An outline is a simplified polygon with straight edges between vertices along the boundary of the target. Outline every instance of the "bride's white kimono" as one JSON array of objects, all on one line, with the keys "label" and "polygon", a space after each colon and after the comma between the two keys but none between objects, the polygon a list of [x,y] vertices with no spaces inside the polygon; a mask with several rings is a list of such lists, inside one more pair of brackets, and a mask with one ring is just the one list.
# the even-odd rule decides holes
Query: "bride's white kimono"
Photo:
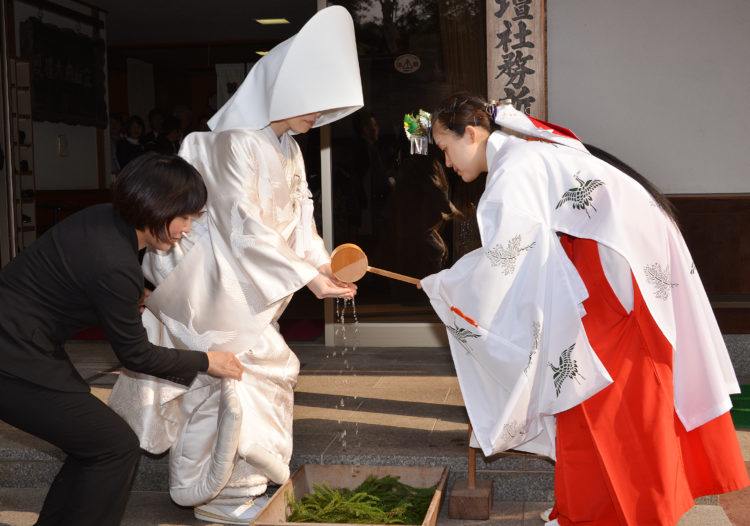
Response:
[{"label": "bride's white kimono", "polygon": [[313,208],[300,149],[288,132],[278,138],[268,123],[318,112],[317,126],[339,119],[363,106],[352,19],[344,8],[336,6],[319,11],[296,35],[273,49],[256,64],[238,90],[209,122],[212,131],[187,135],[178,153],[200,171],[209,192],[205,213],[193,222],[192,232],[168,252],[148,251],[143,262],[144,275],[157,286],[147,300],[143,320],[151,341],[165,346],[202,350],[233,350],[244,367],[242,381],[222,380],[201,373],[189,388],[123,369],[108,402],[134,428],[144,449],[155,454],[170,450],[170,493],[174,501],[184,506],[223,505],[230,510],[263,493],[269,480],[280,484],[287,480],[292,449],[293,392],[300,364],[278,331],[277,321],[294,293],[318,275],[318,267],[330,261],[313,219]]},{"label": "bride's white kimono", "polygon": [[143,320],[152,343],[185,349],[246,351],[237,355],[244,367],[242,382],[201,375],[188,390],[172,383],[124,370],[112,393],[109,404],[133,425],[144,449],[155,454],[170,450],[170,490],[174,501],[187,506],[211,500],[219,485],[221,499],[238,497],[242,502],[265,491],[267,478],[280,484],[288,478],[292,444],[293,391],[299,368],[298,360],[279,334],[276,322],[293,293],[316,276],[318,267],[330,261],[321,239],[316,233],[301,154],[295,140],[285,133],[279,141],[269,127],[259,131],[241,130],[189,134],[179,153],[202,173],[210,196],[204,214],[196,220],[188,237],[168,252],[148,252],[143,261],[144,276],[157,286],[149,298]]},{"label": "bride's white kimono", "polygon": [[688,431],[730,410],[729,394],[740,391],[727,351],[704,290],[680,232],[643,187],[623,173],[589,154],[577,139],[562,134],[508,106],[500,106],[495,122],[523,135],[544,139],[532,141],[499,130],[489,137],[486,155],[489,169],[485,189],[476,212],[483,246],[465,255],[450,268],[422,280],[422,286],[448,330],[451,350],[473,430],[473,443],[488,456],[511,448],[555,457],[555,414],[577,405],[611,383],[611,379],[588,342],[581,319],[584,314],[582,303],[588,296],[585,286],[560,244],[558,233],[594,240],[625,258],[632,271],[650,312],[674,350],[675,409]]}]

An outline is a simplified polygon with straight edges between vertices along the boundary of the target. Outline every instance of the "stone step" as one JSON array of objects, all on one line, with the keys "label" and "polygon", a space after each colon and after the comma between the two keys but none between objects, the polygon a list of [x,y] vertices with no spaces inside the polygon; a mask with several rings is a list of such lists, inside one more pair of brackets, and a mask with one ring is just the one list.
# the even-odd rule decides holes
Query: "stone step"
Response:
[{"label": "stone step", "polygon": [[[484,464],[481,460],[477,466],[477,479],[494,480],[494,496],[499,500],[518,501],[547,501],[553,499],[553,468],[546,460],[509,457],[490,464]],[[0,448],[0,487],[11,488],[48,488],[61,465],[64,457],[61,451],[50,450],[44,451],[32,448]],[[323,460],[327,464],[365,465],[442,466],[449,466],[451,470],[449,484],[450,488],[456,479],[467,478],[467,459],[454,457],[401,457],[372,455],[365,458],[358,456],[341,456]],[[168,455],[156,456],[143,453],[138,467],[132,490],[137,491],[168,491]],[[320,459],[309,456],[293,456],[290,465],[292,472],[305,463],[320,463]]]},{"label": "stone step", "polygon": [[[48,488],[65,457],[63,452],[42,440],[0,422],[0,487],[11,488]],[[489,462],[480,457],[477,462],[477,479],[493,480],[495,499],[508,501],[548,501],[553,499],[554,466],[549,460],[534,455],[518,454],[500,454]],[[362,452],[367,448],[359,448],[358,454],[346,454],[339,450],[324,455],[308,453],[294,454],[289,465],[292,472],[305,463],[312,464],[441,466],[449,466],[451,470],[449,488],[457,478],[467,478],[468,464],[468,455],[458,456],[454,450],[451,455],[397,455],[379,452],[374,448],[368,455]],[[139,464],[133,486],[133,491],[168,491],[168,454],[157,456],[144,453]]]},{"label": "stone step", "polygon": [[[549,460],[534,455],[518,454],[508,454],[488,462],[483,459],[477,460],[476,479],[493,480],[493,495],[496,500],[515,502],[545,502],[554,500],[554,467]],[[48,488],[62,464],[63,453],[35,438],[15,430],[8,434],[8,426],[0,427],[0,436],[6,444],[0,445],[0,488]],[[439,466],[450,466],[451,472],[447,487],[451,489],[457,479],[467,479],[468,459],[464,457],[433,456],[429,457],[405,456],[400,457],[372,455],[367,457],[342,455],[323,459],[324,464],[366,465]],[[153,492],[168,492],[168,455],[156,456],[144,453],[140,461],[132,488],[133,491]],[[305,463],[314,464],[321,463],[321,458],[310,455],[292,456],[290,467],[292,472]],[[19,438],[42,447],[26,447],[22,446],[8,447],[7,442],[13,442]],[[718,504],[718,496],[707,496],[697,500],[697,504],[710,505]],[[7,435],[15,437],[8,441]]]},{"label": "stone step", "polygon": [[[192,509],[178,506],[173,503],[166,492],[131,491],[128,504],[120,526],[220,526],[214,523],[204,522],[194,518]],[[46,490],[38,488],[24,489],[0,488],[0,525],[31,526],[35,524]],[[480,523],[484,526],[541,526],[540,513],[552,504],[548,502],[522,502],[493,500],[490,519]],[[677,526],[739,526],[740,523],[732,523],[723,509],[715,505],[697,505],[683,516]],[[448,518],[448,506],[445,499],[438,515],[436,526],[475,526],[479,521],[452,519]]]}]

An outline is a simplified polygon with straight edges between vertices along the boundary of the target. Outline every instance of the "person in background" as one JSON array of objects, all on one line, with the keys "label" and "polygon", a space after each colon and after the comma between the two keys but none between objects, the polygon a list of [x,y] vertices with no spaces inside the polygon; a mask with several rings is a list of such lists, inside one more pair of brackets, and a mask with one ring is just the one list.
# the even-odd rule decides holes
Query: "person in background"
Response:
[{"label": "person in background", "polygon": [[178,142],[178,148],[184,138],[192,131],[193,119],[192,111],[187,106],[177,106],[173,112],[173,116],[179,121],[179,130],[180,134]]},{"label": "person in background", "polygon": [[158,108],[154,108],[148,112],[148,121],[150,130],[142,136],[141,141],[146,150],[153,149],[148,146],[157,143],[162,134],[165,118],[163,112]]},{"label": "person in background", "polygon": [[383,208],[392,189],[393,180],[389,179],[387,168],[389,163],[385,161],[381,150],[380,129],[374,114],[368,110],[362,109],[352,116],[352,125],[355,132],[356,142],[350,154],[350,172],[354,175],[357,185],[364,188],[364,199],[362,203],[364,211],[361,228],[363,232],[376,237],[383,229]]},{"label": "person in background", "polygon": [[[446,226],[452,223],[453,217],[460,214],[449,198],[450,188],[445,169],[440,159],[442,153],[431,143],[425,152],[411,154],[409,142],[402,140],[393,172],[395,183],[384,212],[387,236],[390,246],[388,264],[389,269],[410,276],[423,276],[437,272],[444,268],[449,256],[448,246],[445,241]],[[391,280],[391,295],[403,304],[425,303],[426,298],[420,291],[396,280]]]},{"label": "person in background", "polygon": [[590,154],[570,130],[528,117],[508,104],[494,105],[475,95],[461,93],[444,100],[433,114],[432,138],[445,155],[445,161],[467,184],[487,171],[486,187],[476,210],[483,246],[463,256],[450,268],[422,279],[421,286],[448,330],[453,357],[473,431],[472,442],[488,456],[512,448],[555,457],[555,507],[550,512],[548,525],[674,526],[698,497],[741,489],[750,483],[729,412],[730,396],[740,390],[721,334],[685,242],[660,193],[609,163]]},{"label": "person in background", "polygon": [[[279,332],[278,320],[296,290],[306,286],[319,298],[352,298],[357,287],[339,282],[332,275],[329,256],[313,220],[314,209],[301,151],[293,136],[344,117],[362,106],[362,92],[352,18],[344,7],[334,6],[319,11],[296,34],[260,59],[231,98],[209,122],[212,132],[195,132],[184,138],[179,154],[198,168],[209,190],[205,213],[195,222],[194,233],[182,240],[171,254],[149,251],[143,259],[144,273],[157,287],[148,299],[144,321],[152,341],[188,347],[244,348],[238,356],[245,372],[242,382],[219,382],[206,376],[187,391],[133,371],[122,371],[109,400],[110,406],[138,429],[142,447],[155,454],[170,450],[170,495],[177,504],[193,507],[197,519],[230,524],[249,524],[268,499],[265,494],[269,481],[280,485],[288,479],[292,448],[293,394],[300,363]],[[145,399],[159,400],[158,405],[142,405],[134,402]]]},{"label": "person in background", "polygon": [[112,113],[109,117],[110,150],[110,170],[111,174],[115,175],[120,172],[121,166],[117,157],[117,149],[119,144],[123,139],[123,135],[125,115],[121,113]]},{"label": "person in background", "polygon": [[117,160],[122,169],[133,159],[145,151],[145,149],[141,141],[144,130],[144,124],[142,119],[137,116],[130,116],[126,122],[124,139],[117,144]]},{"label": "person in background", "polygon": [[156,151],[163,154],[177,154],[179,147],[180,134],[179,127],[179,122],[174,116],[166,118],[162,127],[162,133],[160,133],[156,141],[145,145],[146,150]]},{"label": "person in background", "polygon": [[208,115],[201,115],[198,120],[198,123],[195,131],[203,132],[208,131],[210,131],[210,126],[209,128],[208,122],[210,118]]},{"label": "person in background", "polygon": [[60,447],[68,456],[47,494],[36,525],[116,526],[120,523],[140,453],[138,439],[126,422],[95,396],[75,368],[64,348],[65,341],[79,330],[96,325],[102,326],[118,359],[131,370],[159,377],[173,386],[189,387],[200,371],[217,378],[241,379],[242,367],[232,352],[180,350],[150,344],[141,321],[140,305],[144,292],[144,282],[137,251],[147,247],[167,251],[191,228],[191,217],[201,211],[206,200],[206,189],[197,171],[181,158],[148,154],[127,165],[113,184],[113,202],[84,209],[54,226],[0,270],[0,420]]}]

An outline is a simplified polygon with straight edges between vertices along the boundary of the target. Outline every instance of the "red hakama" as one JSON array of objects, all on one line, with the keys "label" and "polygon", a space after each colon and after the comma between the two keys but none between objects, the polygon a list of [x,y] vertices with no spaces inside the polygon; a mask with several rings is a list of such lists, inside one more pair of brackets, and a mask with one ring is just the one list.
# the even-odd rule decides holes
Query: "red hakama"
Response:
[{"label": "red hakama", "polygon": [[614,380],[612,384],[578,406],[557,415],[555,490],[556,505],[552,515],[562,525],[630,526],[673,525],[693,506],[695,498],[738,490],[750,483],[732,421],[728,412],[688,433],[675,412],[673,390],[673,350],[650,314],[634,279],[634,310],[627,313],[607,281],[600,260],[596,242],[562,235],[562,244],[581,276],[590,294],[584,305],[587,314],[582,321],[591,345]]}]

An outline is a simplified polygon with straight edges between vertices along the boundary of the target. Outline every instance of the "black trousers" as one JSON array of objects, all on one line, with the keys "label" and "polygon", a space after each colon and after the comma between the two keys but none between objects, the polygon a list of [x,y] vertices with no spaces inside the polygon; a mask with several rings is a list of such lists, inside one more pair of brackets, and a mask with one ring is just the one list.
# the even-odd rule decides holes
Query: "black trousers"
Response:
[{"label": "black trousers", "polygon": [[116,526],[120,524],[137,464],[140,457],[139,440],[126,422],[91,393],[70,393],[50,390],[38,385],[0,374],[0,419],[26,432],[41,438],[60,448],[68,455],[63,466],[55,478],[48,493],[36,526]]}]

